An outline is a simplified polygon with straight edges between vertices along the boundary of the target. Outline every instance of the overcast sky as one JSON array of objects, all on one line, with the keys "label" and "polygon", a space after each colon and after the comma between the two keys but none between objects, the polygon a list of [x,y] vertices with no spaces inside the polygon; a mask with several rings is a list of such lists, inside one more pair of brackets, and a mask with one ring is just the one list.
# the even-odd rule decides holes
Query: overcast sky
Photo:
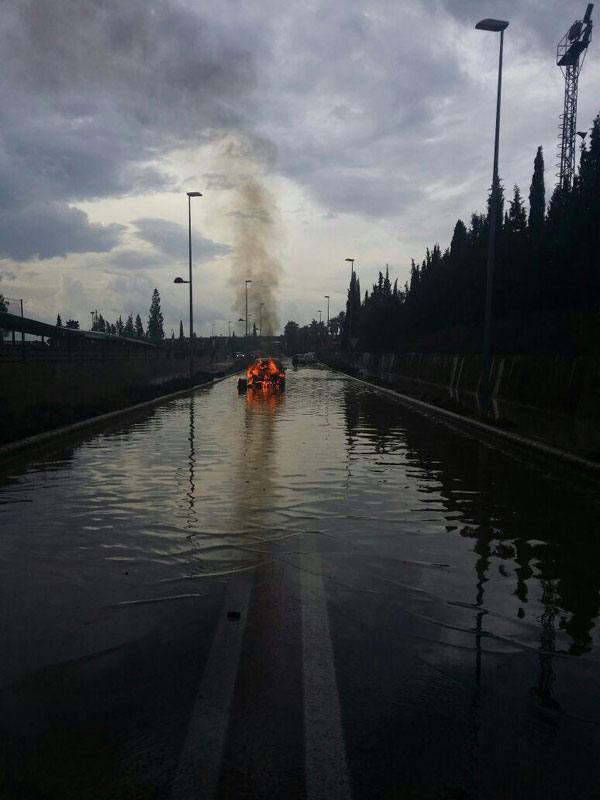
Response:
[{"label": "overcast sky", "polygon": [[[476,22],[487,15],[511,20],[506,36],[500,172],[508,195],[516,182],[527,197],[536,147],[545,147],[547,189],[554,185],[557,125],[563,98],[563,79],[555,61],[557,41],[586,9],[583,0],[373,0],[369,3],[316,0],[287,3],[271,0],[220,0],[212,4],[180,0],[4,0],[0,17],[1,89],[0,118],[0,293],[25,300],[26,315],[50,321],[73,316],[87,328],[92,308],[110,319],[138,312],[146,322],[153,287],[160,290],[168,335],[186,318],[187,287],[173,285],[173,277],[187,272],[187,190],[201,191],[204,196],[193,201],[196,329],[207,335],[214,320],[219,333],[240,316],[240,233],[251,229],[249,206],[241,204],[240,186],[250,178],[262,187],[272,206],[266,246],[271,259],[281,261],[276,313],[282,325],[290,318],[304,324],[327,307],[323,295],[331,294],[331,315],[342,309],[349,273],[344,257],[353,257],[364,290],[387,262],[393,279],[406,280],[411,257],[421,260],[426,246],[449,243],[455,221],[483,208],[491,178],[498,35],[473,30]],[[580,81],[578,130],[586,129],[600,109],[600,42],[592,42]],[[251,291],[251,310],[260,301]]]}]

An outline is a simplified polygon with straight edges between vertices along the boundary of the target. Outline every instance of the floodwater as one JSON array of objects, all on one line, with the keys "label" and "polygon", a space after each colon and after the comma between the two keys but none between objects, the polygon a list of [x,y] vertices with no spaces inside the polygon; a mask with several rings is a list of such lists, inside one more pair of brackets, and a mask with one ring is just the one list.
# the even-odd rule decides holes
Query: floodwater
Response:
[{"label": "floodwater", "polygon": [[[325,369],[289,370],[286,394],[237,396],[234,377],[7,468],[0,478],[0,736],[0,798],[15,798],[320,797],[389,798],[600,798],[600,641],[597,625],[600,602],[600,503],[597,486],[549,464],[527,463],[524,457],[409,410],[382,393]],[[218,721],[197,730],[209,713]],[[198,789],[180,778],[187,770]]]}]

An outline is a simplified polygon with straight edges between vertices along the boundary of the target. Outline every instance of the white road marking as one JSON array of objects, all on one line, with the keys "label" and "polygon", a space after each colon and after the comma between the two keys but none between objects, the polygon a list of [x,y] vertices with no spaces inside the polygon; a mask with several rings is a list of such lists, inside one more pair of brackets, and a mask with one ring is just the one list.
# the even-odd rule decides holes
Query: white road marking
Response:
[{"label": "white road marking", "polygon": [[325,593],[321,572],[322,568],[320,554],[315,551],[303,554],[301,564],[304,704],[306,795],[308,800],[346,800],[351,794],[334,661]]},{"label": "white road marking", "polygon": [[[215,796],[219,778],[232,701],[246,623],[253,578],[236,578],[228,585],[226,599],[204,671],[192,713],[185,742],[182,749],[171,796],[173,800],[209,800]],[[231,611],[241,611],[240,619],[228,619],[227,614]]]}]

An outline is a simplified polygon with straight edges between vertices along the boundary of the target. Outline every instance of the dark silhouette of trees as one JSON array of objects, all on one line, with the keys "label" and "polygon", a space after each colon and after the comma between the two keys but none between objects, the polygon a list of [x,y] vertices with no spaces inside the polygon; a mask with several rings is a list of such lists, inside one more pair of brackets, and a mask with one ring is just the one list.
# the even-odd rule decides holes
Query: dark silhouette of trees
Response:
[{"label": "dark silhouette of trees", "polygon": [[79,329],[80,327],[79,321],[73,319],[69,319],[65,324],[65,327],[71,329]]},{"label": "dark silhouette of trees", "polygon": [[[572,189],[556,188],[546,210],[543,151],[537,147],[529,193],[529,209],[525,207],[519,188],[515,186],[507,204],[500,185],[501,214],[498,220],[496,262],[493,292],[493,344],[495,351],[518,352],[600,352],[600,295],[600,114],[594,121],[587,145],[582,145],[580,164]],[[468,226],[461,220],[456,221],[449,248],[442,251],[438,243],[427,249],[422,262],[411,262],[409,281],[401,288],[391,282],[387,268],[381,271],[375,284],[361,297],[359,281],[354,273],[349,284],[345,314],[340,326],[343,347],[348,348],[350,337],[359,337],[358,349],[375,352],[395,350],[481,352],[489,222],[490,192],[485,214],[473,213]]]},{"label": "dark silhouette of trees", "polygon": [[115,324],[117,336],[123,336],[124,326],[123,322],[122,321],[121,315],[119,315],[118,319],[117,319]]},{"label": "dark silhouette of trees", "polygon": [[284,328],[284,339],[286,352],[294,354],[292,353],[301,352],[301,341],[299,332],[301,327],[294,321],[288,321]]},{"label": "dark silhouette of trees", "polygon": [[356,337],[358,333],[360,323],[361,303],[360,282],[355,272],[353,270],[348,291],[346,308],[341,335],[342,343],[343,347],[348,348],[350,339]]},{"label": "dark silhouette of trees", "polygon": [[345,312],[341,311],[337,316],[330,318],[329,327],[329,331],[331,336],[335,337],[339,336],[343,328],[344,324],[345,316]]},{"label": "dark silhouette of trees", "polygon": [[142,322],[141,318],[139,314],[137,314],[135,320],[135,336],[138,338],[144,338],[144,331]]},{"label": "dark silhouette of trees", "polygon": [[56,327],[62,327],[62,321],[61,316],[62,315],[58,314],[56,320]]},{"label": "dark silhouette of trees", "polygon": [[131,338],[135,336],[135,330],[134,326],[133,315],[129,314],[123,329],[123,335]]},{"label": "dark silhouette of trees", "polygon": [[184,332],[182,320],[180,320],[179,333],[179,339],[180,343],[183,343],[184,339]]},{"label": "dark silhouette of trees", "polygon": [[164,339],[164,329],[163,325],[164,321],[163,315],[161,310],[160,295],[156,287],[153,292],[149,314],[147,329],[147,337],[153,342],[158,343]]},{"label": "dark silhouette of trees", "polygon": [[546,209],[543,148],[539,145],[534,162],[534,170],[529,193],[529,202],[530,208],[528,221],[531,237],[539,241],[543,233]]}]

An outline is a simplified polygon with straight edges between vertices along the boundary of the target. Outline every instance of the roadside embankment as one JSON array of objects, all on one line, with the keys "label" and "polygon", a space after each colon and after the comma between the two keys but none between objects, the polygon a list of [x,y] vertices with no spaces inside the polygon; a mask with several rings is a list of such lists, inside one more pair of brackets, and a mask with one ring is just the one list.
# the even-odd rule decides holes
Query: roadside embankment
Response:
[{"label": "roadside embankment", "polygon": [[594,461],[600,460],[600,359],[592,356],[568,357],[524,356],[518,355],[498,356],[494,359],[492,371],[492,398],[489,410],[485,413],[480,404],[481,357],[477,355],[415,354],[323,353],[322,360],[332,367],[465,416],[484,420],[488,424],[540,441]]},{"label": "roadside embankment", "polygon": [[[160,352],[156,354],[131,354],[125,357],[108,357],[101,355],[90,355],[67,358],[55,357],[25,361],[0,362],[0,446],[148,401],[189,388],[189,360]],[[199,359],[193,382],[196,386],[243,366],[232,361],[214,363]]]}]

